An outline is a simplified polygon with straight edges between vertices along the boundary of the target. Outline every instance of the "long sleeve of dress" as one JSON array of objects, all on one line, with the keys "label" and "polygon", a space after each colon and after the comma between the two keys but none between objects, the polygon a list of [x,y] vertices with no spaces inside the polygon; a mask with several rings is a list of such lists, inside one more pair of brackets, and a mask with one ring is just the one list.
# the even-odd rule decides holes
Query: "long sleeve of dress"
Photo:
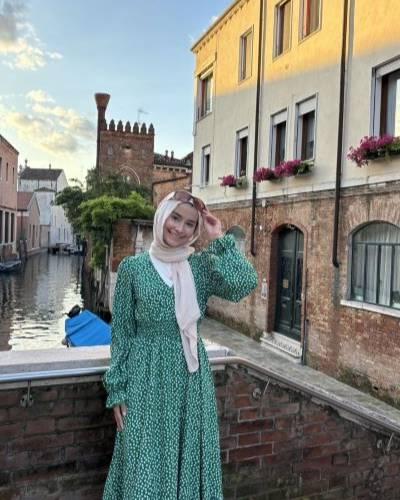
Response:
[{"label": "long sleeve of dress", "polygon": [[111,344],[111,355],[110,366],[103,379],[103,382],[108,394],[106,405],[107,409],[114,406],[125,402],[125,395],[127,379],[127,360],[136,330],[134,309],[135,301],[132,279],[133,268],[132,263],[129,258],[125,258],[119,265],[113,305],[111,335],[112,339]]},{"label": "long sleeve of dress", "polygon": [[208,296],[214,295],[233,302],[238,302],[253,291],[256,288],[258,280],[256,272],[252,265],[236,247],[235,240],[232,235],[226,235],[213,241],[204,252],[206,268],[209,277],[208,281],[209,285]]}]

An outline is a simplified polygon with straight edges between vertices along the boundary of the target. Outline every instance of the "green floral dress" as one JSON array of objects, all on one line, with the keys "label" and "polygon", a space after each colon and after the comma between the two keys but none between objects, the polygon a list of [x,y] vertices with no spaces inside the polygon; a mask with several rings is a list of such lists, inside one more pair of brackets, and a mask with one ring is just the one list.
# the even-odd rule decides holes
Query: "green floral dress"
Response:
[{"label": "green floral dress", "polygon": [[[205,348],[200,337],[198,342],[199,370],[190,374],[184,357],[179,329],[175,318],[174,291],[160,278],[147,253],[123,259],[119,267],[113,309],[111,360],[110,368],[104,377],[104,383],[108,393],[107,404],[108,409],[123,402],[127,405],[124,429],[116,434],[115,447],[103,496],[105,500],[218,500],[223,498],[222,489],[218,424],[213,380]],[[188,258],[193,273],[201,314],[204,318],[207,300],[212,295],[237,302],[250,293],[257,285],[257,276],[252,266],[236,248],[233,236],[224,236],[212,242],[207,249]]]}]

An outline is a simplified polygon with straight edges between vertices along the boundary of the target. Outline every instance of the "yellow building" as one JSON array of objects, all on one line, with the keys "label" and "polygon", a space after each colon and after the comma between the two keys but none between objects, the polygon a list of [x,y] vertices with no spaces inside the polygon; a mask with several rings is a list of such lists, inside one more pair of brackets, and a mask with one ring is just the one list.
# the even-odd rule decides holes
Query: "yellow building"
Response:
[{"label": "yellow building", "polygon": [[[234,234],[240,246],[254,261],[260,276],[260,288],[239,309],[217,300],[211,301],[211,313],[260,337],[266,347],[279,350],[337,376],[348,369],[368,378],[372,384],[397,397],[400,376],[394,367],[400,350],[400,339],[390,333],[400,328],[400,172],[400,140],[396,139],[400,134],[400,32],[392,28],[400,22],[400,11],[397,0],[378,2],[371,0],[236,0],[192,47],[196,61],[195,91],[193,192],[204,199],[221,218],[226,229]],[[364,136],[376,137],[366,141],[357,149]]]}]

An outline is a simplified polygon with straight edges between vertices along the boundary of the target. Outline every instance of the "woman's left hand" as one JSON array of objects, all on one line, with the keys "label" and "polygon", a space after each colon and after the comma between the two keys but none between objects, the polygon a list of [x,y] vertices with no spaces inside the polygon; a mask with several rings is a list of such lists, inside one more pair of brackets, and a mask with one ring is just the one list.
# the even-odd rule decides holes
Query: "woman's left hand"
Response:
[{"label": "woman's left hand", "polygon": [[222,229],[221,221],[207,210],[204,210],[202,213],[203,223],[207,236],[211,241],[223,236]]}]

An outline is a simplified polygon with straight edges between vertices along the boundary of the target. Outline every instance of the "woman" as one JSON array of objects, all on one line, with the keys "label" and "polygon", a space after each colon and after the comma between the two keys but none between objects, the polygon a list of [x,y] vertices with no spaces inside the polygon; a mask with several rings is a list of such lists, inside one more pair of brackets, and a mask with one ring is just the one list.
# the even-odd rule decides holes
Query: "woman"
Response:
[{"label": "woman", "polygon": [[[112,460],[103,496],[104,500],[222,500],[222,492],[218,424],[213,380],[204,345],[197,335],[198,322],[204,315],[208,298],[213,295],[237,302],[250,293],[257,285],[257,276],[252,266],[235,247],[233,236],[223,236],[220,221],[208,211],[204,203],[184,190],[170,193],[160,204],[154,217],[153,240],[149,252],[126,258],[119,265],[113,308],[111,358],[110,368],[103,379],[108,395],[106,406],[113,409],[118,431]],[[199,236],[202,226],[211,242],[206,250],[196,254],[191,246]]]}]

